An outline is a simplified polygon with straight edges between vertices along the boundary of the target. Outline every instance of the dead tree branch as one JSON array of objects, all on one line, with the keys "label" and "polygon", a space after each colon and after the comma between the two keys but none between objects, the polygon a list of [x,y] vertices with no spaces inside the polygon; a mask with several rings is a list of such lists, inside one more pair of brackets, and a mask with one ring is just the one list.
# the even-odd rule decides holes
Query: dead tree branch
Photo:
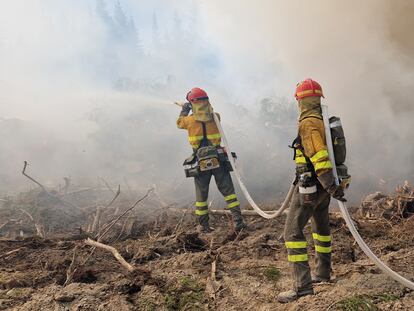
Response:
[{"label": "dead tree branch", "polygon": [[134,209],[138,203],[139,203],[148,197],[149,195],[153,190],[153,188],[152,188],[148,190],[146,194],[135,202],[131,207],[126,210],[120,215],[112,221],[109,222],[105,227],[102,234],[98,237],[97,238],[97,239],[99,243],[102,239],[117,222],[128,213]]},{"label": "dead tree branch", "polygon": [[109,190],[113,193],[115,193],[111,186],[109,184],[104,178],[100,177],[98,177],[105,185],[108,189]]},{"label": "dead tree branch", "polygon": [[[213,215],[224,216],[230,216],[231,214],[232,213],[228,210],[224,209],[209,209],[209,214]],[[259,216],[259,214],[253,210],[241,210],[242,215],[245,216]],[[171,211],[177,212],[181,212],[185,210],[186,209],[180,208],[169,207],[168,209]],[[269,211],[263,211],[266,213],[274,213],[275,211],[276,210],[273,210]]]},{"label": "dead tree branch", "polygon": [[66,273],[66,278],[65,282],[63,286],[65,286],[71,282],[76,271],[77,270],[75,265],[76,261],[76,256],[78,248],[78,246],[77,245],[74,249],[71,263]]},{"label": "dead tree branch", "polygon": [[118,185],[118,187],[114,197],[113,198],[110,202],[110,203],[105,206],[105,209],[109,208],[116,200],[119,196],[121,194],[120,185]]},{"label": "dead tree branch", "polygon": [[22,250],[23,248],[24,250],[24,247],[20,247],[20,248],[12,250],[3,254],[0,254],[0,258],[6,258],[6,257],[18,252]]},{"label": "dead tree branch", "polygon": [[127,262],[114,247],[98,242],[88,238],[85,242],[87,245],[92,246],[96,248],[100,248],[105,250],[111,252],[120,264],[130,272],[133,272],[135,269],[132,265]]},{"label": "dead tree branch", "polygon": [[24,161],[24,166],[22,172],[23,175],[36,184],[43,190],[47,193],[48,193],[47,189],[39,182],[27,174],[26,173],[26,169],[28,165],[28,162],[26,161]]},{"label": "dead tree branch", "polygon": [[0,225],[0,230],[4,228],[4,227],[10,223],[11,223],[10,219],[8,222],[7,220],[4,224]]},{"label": "dead tree branch", "polygon": [[30,176],[26,173],[26,169],[28,165],[28,161],[24,161],[24,166],[22,172],[22,174],[30,180],[35,183],[49,196],[58,200],[63,204],[67,206],[71,207],[78,210],[80,210],[82,209],[78,207],[71,203],[66,201],[55,195],[50,193],[42,184]]},{"label": "dead tree branch", "polygon": [[68,177],[63,177],[65,183],[62,190],[63,194],[67,194],[67,192],[69,188],[71,181],[72,180]]},{"label": "dead tree branch", "polygon": [[92,232],[96,232],[98,230],[100,219],[102,213],[102,209],[101,206],[98,206],[96,210],[96,213],[92,224],[91,231]]},{"label": "dead tree branch", "polygon": [[100,226],[99,227],[100,219],[101,217],[103,212],[113,204],[120,194],[121,193],[120,189],[120,185],[118,185],[118,188],[116,193],[112,200],[103,208],[100,206],[97,207],[96,210],[95,216],[92,224],[91,231],[89,231],[94,233],[98,231],[98,236],[99,234],[99,230],[98,230]]},{"label": "dead tree branch", "polygon": [[45,234],[44,232],[43,225],[40,224],[35,221],[32,215],[28,212],[22,209],[20,209],[23,213],[27,215],[33,223],[36,229],[38,236],[42,237],[40,238],[45,238]]},{"label": "dead tree branch", "polygon": [[[103,237],[104,238],[111,228],[120,219],[130,211],[139,203],[148,197],[149,195],[153,190],[151,187],[144,196],[139,199],[128,209],[121,215],[112,221],[108,223],[103,233],[97,236],[98,240],[98,241],[91,240],[90,238],[84,242],[88,245],[92,246],[92,248],[89,254],[86,258],[81,264],[81,265],[85,265],[92,256],[97,247],[100,247],[110,251],[118,259],[115,254],[118,253],[118,254],[122,260],[124,260],[127,265],[128,266],[122,265],[125,267],[130,271],[128,267],[129,265],[134,271],[134,268],[125,261],[122,257],[116,250],[116,249],[110,246],[100,243]],[[77,267],[73,269],[73,274],[77,271],[78,267]],[[66,285],[69,284],[70,280],[69,282],[65,282]],[[89,240],[93,243],[88,242],[88,240]],[[106,246],[104,247],[100,246],[102,245]],[[115,250],[115,253],[112,251]]]}]

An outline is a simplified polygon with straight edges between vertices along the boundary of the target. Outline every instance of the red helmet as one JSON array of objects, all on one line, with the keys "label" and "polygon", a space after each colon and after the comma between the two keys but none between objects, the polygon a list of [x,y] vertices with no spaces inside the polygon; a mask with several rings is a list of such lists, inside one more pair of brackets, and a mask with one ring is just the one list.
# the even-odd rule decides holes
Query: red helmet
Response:
[{"label": "red helmet", "polygon": [[200,88],[196,87],[194,88],[192,88],[190,92],[188,92],[186,99],[190,102],[192,102],[198,100],[204,99],[208,99],[208,96],[206,92]]},{"label": "red helmet", "polygon": [[306,97],[311,97],[315,96],[324,97],[323,93],[322,88],[319,83],[309,78],[297,84],[295,94],[295,98],[298,100],[302,99]]}]

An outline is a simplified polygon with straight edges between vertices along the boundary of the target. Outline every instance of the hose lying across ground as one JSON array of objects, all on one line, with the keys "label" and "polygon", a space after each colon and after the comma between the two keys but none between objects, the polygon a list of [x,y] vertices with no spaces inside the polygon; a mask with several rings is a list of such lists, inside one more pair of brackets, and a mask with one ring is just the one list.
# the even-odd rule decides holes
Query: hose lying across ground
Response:
[{"label": "hose lying across ground", "polygon": [[[374,262],[376,266],[393,279],[407,287],[414,290],[414,283],[395,272],[382,262],[371,250],[359,234],[350,216],[347,208],[343,202],[338,201],[339,207],[343,217],[351,233],[358,244],[367,256]],[[249,203],[259,215],[267,219],[271,219],[280,216],[289,205],[290,202],[293,195],[294,188],[293,181],[288,193],[280,209],[271,214],[265,212],[259,208],[252,198],[243,182],[240,174],[231,155],[231,150],[219,120],[216,114],[213,112],[214,119],[221,135],[222,141],[229,155],[229,160],[233,169],[234,174],[241,190]],[[331,135],[329,123],[329,117],[327,107],[323,105],[322,108],[328,150],[333,166],[333,170],[337,184],[339,185],[339,181],[336,169]]]},{"label": "hose lying across ground", "polygon": [[241,189],[244,195],[249,203],[258,214],[264,218],[268,219],[272,219],[277,217],[281,215],[285,209],[289,207],[289,204],[293,195],[294,188],[293,181],[287,195],[282,205],[278,210],[271,214],[267,213],[260,209],[258,205],[254,202],[242,180],[241,176],[236,166],[234,159],[231,155],[230,149],[225,135],[217,115],[213,112],[214,119],[217,126],[221,135],[222,142],[226,149],[228,153],[228,158],[230,162],[233,169],[234,174]]}]

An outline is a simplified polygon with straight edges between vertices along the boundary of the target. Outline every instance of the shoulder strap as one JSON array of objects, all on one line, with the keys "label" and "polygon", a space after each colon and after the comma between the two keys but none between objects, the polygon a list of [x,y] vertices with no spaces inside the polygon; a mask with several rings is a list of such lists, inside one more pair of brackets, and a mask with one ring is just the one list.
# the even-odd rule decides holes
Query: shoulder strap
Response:
[{"label": "shoulder strap", "polygon": [[296,150],[299,149],[300,151],[301,146],[300,144],[301,140],[299,134],[298,135],[293,141],[291,145],[288,146],[293,149],[293,160],[297,159],[296,158]]},{"label": "shoulder strap", "polygon": [[207,137],[207,133],[206,126],[205,122],[201,122],[202,126],[203,136],[203,138],[200,144],[200,148],[201,147],[209,146],[210,144],[210,142]]}]

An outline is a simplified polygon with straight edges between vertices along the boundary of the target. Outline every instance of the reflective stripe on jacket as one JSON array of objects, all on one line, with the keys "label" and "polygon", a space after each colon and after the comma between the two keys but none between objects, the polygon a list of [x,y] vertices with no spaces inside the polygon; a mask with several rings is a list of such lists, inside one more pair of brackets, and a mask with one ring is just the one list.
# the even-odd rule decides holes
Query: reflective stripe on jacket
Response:
[{"label": "reflective stripe on jacket", "polygon": [[[200,145],[203,138],[203,133],[202,122],[196,121],[193,115],[188,116],[180,116],[177,121],[177,127],[181,129],[186,129],[188,132],[188,140],[191,145],[193,149],[197,149]],[[207,138],[214,146],[219,146],[221,142],[221,136],[217,127],[214,121],[205,122],[206,126],[206,130]],[[220,119],[218,113],[217,115]]]},{"label": "reflective stripe on jacket", "polygon": [[326,141],[324,126],[322,118],[316,117],[308,117],[299,122],[299,135],[301,139],[301,144],[303,148],[304,154],[299,150],[296,150],[296,155],[295,160],[297,165],[300,166],[306,164],[306,159],[304,155],[309,158],[314,168],[317,175],[319,176],[332,169],[332,164],[329,158]]}]

